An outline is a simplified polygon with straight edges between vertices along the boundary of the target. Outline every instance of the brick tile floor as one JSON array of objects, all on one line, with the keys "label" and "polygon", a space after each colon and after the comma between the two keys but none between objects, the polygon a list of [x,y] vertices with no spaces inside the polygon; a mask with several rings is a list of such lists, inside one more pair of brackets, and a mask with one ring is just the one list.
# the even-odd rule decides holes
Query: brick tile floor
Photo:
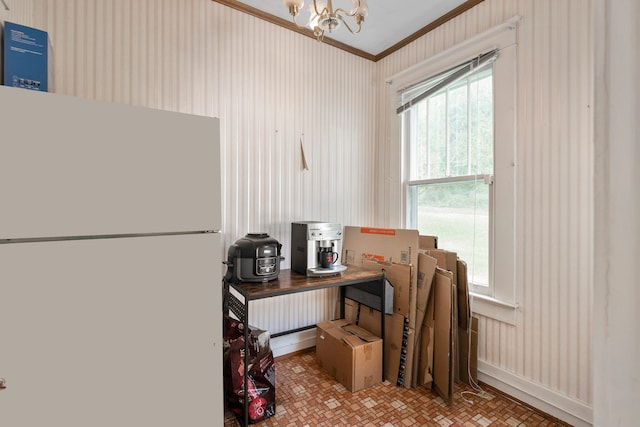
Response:
[{"label": "brick tile floor", "polygon": [[[465,384],[456,383],[454,401],[450,407],[433,391],[422,387],[410,389],[395,386],[385,382],[354,393],[348,391],[319,367],[313,350],[276,359],[276,415],[254,425],[257,426],[316,427],[354,426],[375,427],[432,426],[437,427],[462,426],[466,427],[487,426],[521,427],[528,426],[564,426],[568,425],[503,396],[486,387],[482,396],[471,395],[472,389]],[[240,425],[231,411],[226,411],[224,427],[234,427]]]}]

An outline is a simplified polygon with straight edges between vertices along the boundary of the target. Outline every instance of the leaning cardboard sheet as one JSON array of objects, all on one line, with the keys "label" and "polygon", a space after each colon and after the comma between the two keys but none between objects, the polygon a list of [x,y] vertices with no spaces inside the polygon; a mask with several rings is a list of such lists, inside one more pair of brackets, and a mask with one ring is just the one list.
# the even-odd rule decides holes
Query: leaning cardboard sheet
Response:
[{"label": "leaning cardboard sheet", "polygon": [[[454,252],[438,248],[438,236],[420,236],[417,230],[392,229],[348,226],[344,230],[343,259],[346,264],[359,266],[365,269],[384,270],[388,281],[393,285],[393,314],[387,314],[384,340],[385,358],[385,378],[398,386],[410,387],[421,386],[434,389],[450,405],[453,401],[453,383],[459,380],[470,383],[477,378],[477,319],[471,318],[466,265]],[[354,302],[348,302],[347,319],[376,334],[380,334],[380,312]]]},{"label": "leaning cardboard sheet", "polygon": [[[394,290],[393,305],[393,315],[387,315],[384,340],[385,352],[385,376],[388,381],[407,388],[411,387],[415,338],[416,302],[417,280],[415,272],[418,260],[418,230],[347,226],[344,228],[343,259],[348,265],[356,265],[365,269],[384,270]],[[366,308],[359,319],[365,323],[380,320],[380,312]]]}]

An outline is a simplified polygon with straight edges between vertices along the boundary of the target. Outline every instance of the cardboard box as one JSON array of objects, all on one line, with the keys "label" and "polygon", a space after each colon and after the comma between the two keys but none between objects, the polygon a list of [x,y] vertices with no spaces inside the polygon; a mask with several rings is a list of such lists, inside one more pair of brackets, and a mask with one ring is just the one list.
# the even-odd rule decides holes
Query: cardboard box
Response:
[{"label": "cardboard box", "polygon": [[40,91],[53,91],[53,69],[50,39],[47,32],[37,29],[5,21],[3,32],[3,77],[4,85]]},{"label": "cardboard box", "polygon": [[342,319],[317,324],[316,341],[316,354],[319,365],[327,372],[346,387],[350,391],[354,392],[379,383],[382,379],[382,348],[383,342],[381,338],[362,328]]},{"label": "cardboard box", "polygon": [[[397,384],[398,374],[400,367],[400,356],[402,349],[402,335],[405,317],[399,314],[388,314],[385,318],[384,355],[384,376],[386,380],[393,384]],[[344,302],[345,310],[345,319],[363,328],[377,336],[383,336],[380,327],[380,312],[350,299],[346,298]]]}]

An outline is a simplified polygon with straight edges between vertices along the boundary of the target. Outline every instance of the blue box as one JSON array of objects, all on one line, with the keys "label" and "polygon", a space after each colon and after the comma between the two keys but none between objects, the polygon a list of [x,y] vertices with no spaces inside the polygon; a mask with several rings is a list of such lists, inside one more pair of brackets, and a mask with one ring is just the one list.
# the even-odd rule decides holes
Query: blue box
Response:
[{"label": "blue box", "polygon": [[33,28],[5,21],[3,33],[4,85],[25,88],[40,91],[53,91],[53,85],[51,59],[51,45],[47,32]]}]

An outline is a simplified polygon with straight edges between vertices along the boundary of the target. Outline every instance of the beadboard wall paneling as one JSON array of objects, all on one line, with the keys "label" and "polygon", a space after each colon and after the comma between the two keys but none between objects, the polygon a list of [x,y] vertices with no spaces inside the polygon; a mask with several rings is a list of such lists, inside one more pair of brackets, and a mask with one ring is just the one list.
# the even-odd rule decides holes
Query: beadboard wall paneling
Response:
[{"label": "beadboard wall paneling", "polygon": [[377,159],[380,174],[377,185],[384,190],[376,205],[377,223],[393,227],[404,224],[397,195],[400,191],[398,145],[391,111],[392,95],[385,79],[452,47],[517,15],[523,16],[518,28],[516,171],[516,294],[519,307],[516,327],[502,324],[489,318],[480,318],[479,357],[483,362],[576,401],[588,408],[592,403],[591,339],[593,222],[593,140],[592,129],[593,69],[592,2],[579,0],[487,0],[378,63],[378,127],[380,154]]},{"label": "beadboard wall paneling", "polygon": [[[55,56],[56,93],[219,117],[221,121],[223,250],[248,231],[266,231],[283,243],[284,269],[290,266],[290,222],[296,220],[328,220],[350,225],[402,226],[399,153],[392,130],[391,97],[385,79],[517,15],[523,16],[519,25],[516,157],[516,293],[519,310],[515,327],[487,318],[480,318],[479,356],[482,363],[507,378],[516,378],[587,408],[592,404],[591,339],[593,220],[593,158],[592,137],[593,47],[592,0],[487,0],[375,64],[207,0],[116,0],[109,2],[94,0],[9,0],[12,11],[0,11],[0,18],[41,28],[50,32]],[[336,294],[323,293],[265,302],[253,309],[251,320],[275,333],[326,317],[333,309]],[[300,138],[311,170],[301,169]],[[299,307],[288,319],[281,312],[292,307]]]},{"label": "beadboard wall paneling", "polygon": [[33,2],[29,0],[30,1],[5,0],[8,10],[4,6],[0,1],[0,24],[6,21],[29,26],[33,26]]},{"label": "beadboard wall paneling", "polygon": [[[232,243],[249,232],[264,231],[283,243],[281,269],[290,267],[290,222],[298,220],[316,220],[336,222],[345,225],[372,225],[374,220],[375,170],[375,64],[213,2],[202,0],[116,0],[108,2],[97,0],[30,0],[14,20],[49,31],[54,49],[56,93],[186,113],[219,117],[221,126],[222,223],[223,255]],[[274,333],[315,323],[333,315],[336,292],[325,291],[297,296],[294,303],[286,298],[262,302],[253,309],[251,320]],[[310,169],[303,170],[301,158],[301,139]],[[289,317],[280,316],[284,312],[291,312]]]}]

